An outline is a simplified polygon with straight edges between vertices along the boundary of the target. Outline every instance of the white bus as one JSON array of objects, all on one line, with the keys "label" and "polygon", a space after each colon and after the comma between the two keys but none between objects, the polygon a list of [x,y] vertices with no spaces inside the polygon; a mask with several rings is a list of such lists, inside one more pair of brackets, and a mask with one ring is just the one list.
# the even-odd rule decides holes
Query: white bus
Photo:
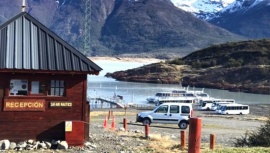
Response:
[{"label": "white bus", "polygon": [[230,103],[220,103],[222,104],[218,104],[216,109],[215,112],[215,113],[220,114],[221,114],[222,107],[226,106],[227,105],[232,104]]},{"label": "white bus", "polygon": [[221,110],[221,114],[241,114],[239,115],[245,114],[249,114],[250,110],[249,111],[249,107],[248,105],[236,104],[229,104],[224,106],[223,106]]},{"label": "white bus", "polygon": [[235,103],[235,100],[233,99],[215,99],[211,106],[211,110],[216,110],[218,105],[220,104],[224,104],[229,103],[227,104],[231,103]]},{"label": "white bus", "polygon": [[212,100],[205,100],[201,102],[198,109],[201,110],[211,110],[212,103],[215,101]]}]

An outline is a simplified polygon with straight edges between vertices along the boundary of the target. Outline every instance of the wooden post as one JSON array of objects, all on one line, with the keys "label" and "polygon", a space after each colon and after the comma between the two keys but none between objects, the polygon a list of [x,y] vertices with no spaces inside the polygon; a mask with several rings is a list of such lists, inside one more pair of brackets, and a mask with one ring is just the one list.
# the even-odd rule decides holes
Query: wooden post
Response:
[{"label": "wooden post", "polygon": [[111,111],[111,116],[115,116],[113,114],[113,111]]},{"label": "wooden post", "polygon": [[201,136],[201,132],[202,122],[201,118],[190,118],[189,121],[189,125],[190,125],[189,129],[189,133],[188,148],[188,153],[200,153]]},{"label": "wooden post", "polygon": [[186,144],[186,132],[185,131],[181,131],[181,148],[185,148]]},{"label": "wooden post", "polygon": [[216,138],[215,134],[210,134],[210,149],[214,150],[215,148],[215,138],[216,140],[215,136]]},{"label": "wooden post", "polygon": [[145,126],[145,138],[149,138],[149,125],[147,123]]},{"label": "wooden post", "polygon": [[125,130],[126,132],[127,130],[127,119],[125,117],[123,120],[123,126]]},{"label": "wooden post", "polygon": [[108,114],[108,120],[109,120],[111,115],[111,111],[109,111]]}]

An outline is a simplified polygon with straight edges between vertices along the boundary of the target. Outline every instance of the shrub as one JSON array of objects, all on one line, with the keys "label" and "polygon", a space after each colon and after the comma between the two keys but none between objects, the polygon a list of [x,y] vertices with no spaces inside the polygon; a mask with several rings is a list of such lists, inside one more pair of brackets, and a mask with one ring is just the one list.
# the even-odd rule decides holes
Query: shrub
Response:
[{"label": "shrub", "polygon": [[242,65],[243,64],[243,60],[241,59],[236,60],[232,58],[231,57],[225,65],[225,67],[229,68],[232,67],[238,67]]},{"label": "shrub", "polygon": [[235,140],[237,141],[233,144],[237,147],[242,147],[246,146],[253,147],[251,146],[256,147],[260,146],[265,147],[269,147],[270,145],[270,117],[268,117],[268,120],[265,125],[262,125],[257,131],[247,132],[246,132],[245,136],[244,136]]},{"label": "shrub", "polygon": [[178,58],[176,59],[175,59],[171,61],[167,62],[170,64],[183,65],[185,64],[185,62],[179,58]]}]

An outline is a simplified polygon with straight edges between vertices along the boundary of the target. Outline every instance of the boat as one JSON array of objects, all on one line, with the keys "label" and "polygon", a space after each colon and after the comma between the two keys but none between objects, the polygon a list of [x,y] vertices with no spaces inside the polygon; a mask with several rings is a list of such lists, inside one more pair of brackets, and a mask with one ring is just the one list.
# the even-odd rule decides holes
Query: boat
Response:
[{"label": "boat", "polygon": [[174,99],[178,97],[183,97],[186,92],[186,90],[182,89],[178,90],[173,90],[170,92],[159,92],[155,94],[155,96],[150,97],[146,98],[147,102],[150,103],[157,103],[159,100],[164,99],[169,99],[173,98]]},{"label": "boat", "polygon": [[191,93],[195,96],[197,100],[196,103],[200,103],[200,102],[208,100],[212,100],[216,98],[212,97],[208,94],[204,92],[204,88],[201,90],[188,90],[187,88],[187,93]]},{"label": "boat", "polygon": [[190,103],[190,104],[194,103],[194,98],[192,97],[188,97],[182,96],[184,97],[173,97],[166,99],[160,99],[154,104],[157,106],[164,103]]},{"label": "boat", "polygon": [[159,92],[154,95],[156,96],[146,98],[147,102],[149,103],[153,103],[158,104],[166,102],[164,101],[171,102],[177,102],[175,101],[182,102],[186,100],[191,101],[193,102],[191,103],[197,103],[200,101],[212,99],[214,99],[214,98],[209,96],[208,94],[204,92],[204,89],[200,90],[188,90],[188,86],[187,89],[184,88],[172,90],[171,92]]}]

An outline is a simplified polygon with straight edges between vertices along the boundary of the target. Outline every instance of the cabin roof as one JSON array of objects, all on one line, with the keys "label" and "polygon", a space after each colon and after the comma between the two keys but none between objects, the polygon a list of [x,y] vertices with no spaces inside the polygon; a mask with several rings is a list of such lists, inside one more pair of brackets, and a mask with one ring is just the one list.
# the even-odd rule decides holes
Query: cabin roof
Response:
[{"label": "cabin roof", "polygon": [[34,71],[38,71],[55,72],[53,73],[62,72],[69,72],[67,73],[73,72],[91,74],[98,74],[102,69],[100,67],[85,56],[42,24],[26,12],[22,12],[16,16],[6,22],[0,26],[0,71],[15,70]]}]

